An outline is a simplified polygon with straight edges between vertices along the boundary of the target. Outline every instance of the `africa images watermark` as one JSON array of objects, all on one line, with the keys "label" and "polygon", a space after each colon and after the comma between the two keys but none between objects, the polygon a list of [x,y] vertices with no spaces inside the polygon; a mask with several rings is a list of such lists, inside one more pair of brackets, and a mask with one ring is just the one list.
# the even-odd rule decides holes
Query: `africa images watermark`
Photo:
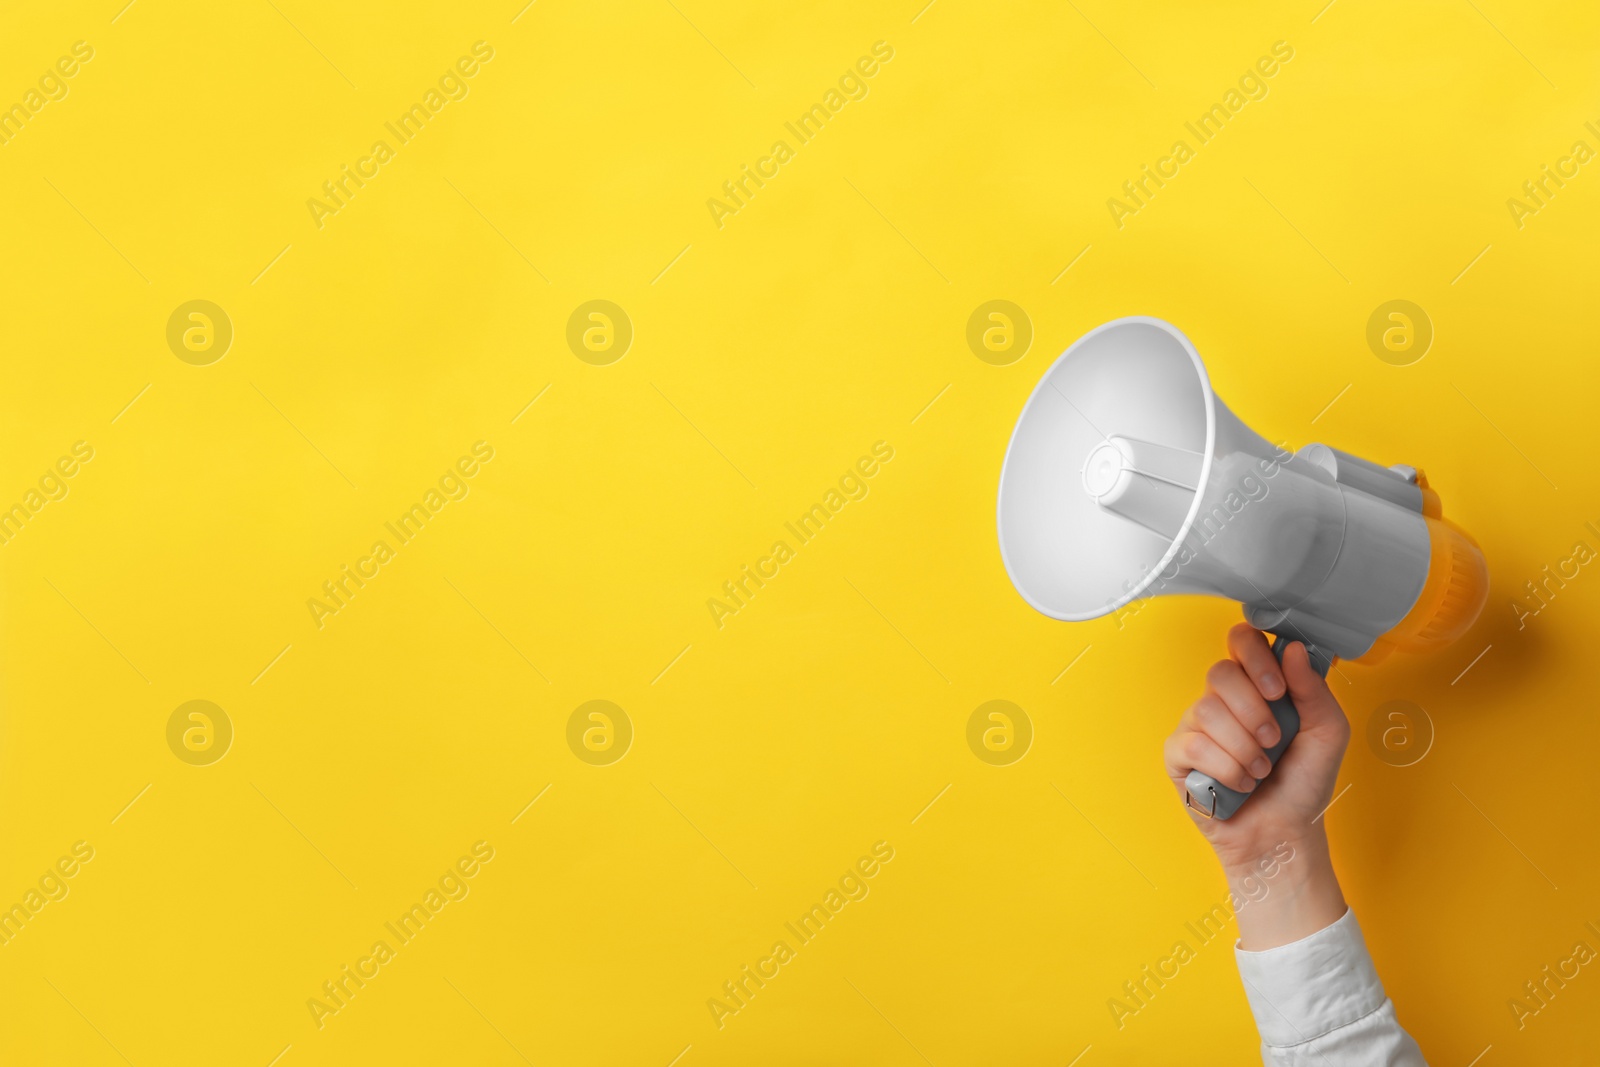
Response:
[{"label": "africa images watermark", "polygon": [[[1510,601],[1511,608],[1516,617],[1519,631],[1526,628],[1528,620],[1541,614],[1568,584],[1579,577],[1584,566],[1597,558],[1596,550],[1581,538],[1574,543],[1569,555],[1558,560],[1554,565],[1546,564],[1541,569],[1541,577],[1536,581],[1531,579],[1524,582],[1525,596],[1518,596]],[[1600,529],[1592,522],[1585,522],[1586,528],[1600,539]]]},{"label": "africa images watermark", "polygon": [[[1580,174],[1580,168],[1596,157],[1596,151],[1585,141],[1580,139],[1573,142],[1568,154],[1557,158],[1553,167],[1549,164],[1542,164],[1540,174],[1522,183],[1523,198],[1513,197],[1507,199],[1506,206],[1517,229],[1524,229],[1526,218],[1538,214],[1566,184]],[[1600,129],[1590,120],[1583,125],[1595,138],[1600,138]]]},{"label": "africa images watermark", "polygon": [[62,855],[37,881],[37,888],[31,887],[23,894],[22,899],[0,914],[0,945],[8,945],[49,903],[64,900],[71,890],[68,880],[75,877],[84,865],[93,860],[96,851],[88,842],[80,840],[72,845],[70,853]]},{"label": "africa images watermark", "polygon": [[[1197,514],[1188,534],[1183,538],[1179,551],[1151,585],[1136,599],[1112,612],[1119,630],[1124,629],[1124,618],[1139,614],[1149,600],[1162,594],[1168,585],[1176,580],[1183,569],[1201,557],[1201,552],[1226,531],[1249,506],[1265,500],[1270,493],[1270,482],[1282,469],[1283,463],[1295,454],[1284,444],[1278,443],[1272,456],[1256,459],[1252,470],[1247,470],[1223,493],[1208,488],[1206,495],[1213,501],[1211,509]],[[1136,583],[1130,579],[1123,582],[1124,593],[1131,590]]]},{"label": "africa images watermark", "polygon": [[815,903],[794,922],[785,922],[785,929],[796,939],[793,947],[784,938],[775,941],[767,955],[758,959],[754,965],[744,965],[737,976],[723,984],[722,998],[708,998],[706,1005],[718,1029],[724,1029],[727,1019],[745,1009],[757,993],[780,974],[781,968],[796,958],[798,948],[810,943],[849,903],[864,900],[870,892],[869,882],[894,858],[896,852],[886,840],[873,843],[870,854],[861,856],[822,897],[821,903]]},{"label": "africa images watermark", "polygon": [[69,454],[62,455],[38,479],[36,488],[29,488],[18,502],[0,512],[0,545],[9,545],[13,539],[21,533],[25,525],[36,517],[49,503],[64,500],[70,491],[69,481],[95,456],[94,448],[88,442],[80,440],[73,444]]},{"label": "africa images watermark", "polygon": [[423,495],[421,499],[392,522],[385,522],[384,526],[397,542],[393,547],[384,539],[375,540],[368,554],[357,559],[353,566],[344,563],[335,578],[323,582],[323,597],[311,597],[305,602],[317,630],[323,629],[327,617],[339,614],[367,584],[381,573],[382,567],[397,557],[398,549],[414,540],[430,520],[435,518],[452,501],[463,501],[470,492],[469,482],[495,455],[493,445],[481,440],[473,444],[470,455],[462,455]]},{"label": "africa images watermark", "polygon": [[17,102],[0,112],[0,146],[8,145],[49,103],[63,101],[71,91],[67,81],[78,73],[82,64],[86,64],[94,58],[94,48],[85,41],[79,40],[71,46],[70,55],[63,55],[37,79],[36,87],[30,87]]},{"label": "africa images watermark", "polygon": [[1262,55],[1223,95],[1220,103],[1215,103],[1194,122],[1185,122],[1185,128],[1197,139],[1195,148],[1182,138],[1174,142],[1169,153],[1158,158],[1153,165],[1143,164],[1140,176],[1123,182],[1123,199],[1113,195],[1106,203],[1113,224],[1120,230],[1125,226],[1125,217],[1138,214],[1167,182],[1178,177],[1182,167],[1196,157],[1198,149],[1211,142],[1250,102],[1264,100],[1270,91],[1267,81],[1278,73],[1281,64],[1286,64],[1294,58],[1294,49],[1285,40],[1272,44],[1270,55]]},{"label": "africa images watermark", "polygon": [[[1597,958],[1597,953],[1587,940],[1579,940],[1574,945],[1571,953],[1553,966],[1545,964],[1537,979],[1523,982],[1525,999],[1515,997],[1508,999],[1508,1008],[1517,1024],[1518,1031],[1526,1028],[1527,1020],[1540,1014],[1566,985],[1570,981],[1578,977],[1583,967]],[[1600,938],[1600,926],[1589,920],[1585,925],[1588,931]]]},{"label": "africa images watermark", "polygon": [[[471,45],[471,54],[462,56],[438,78],[437,87],[428,87],[420,103],[414,103],[393,122],[385,122],[384,126],[401,147],[409,143],[451,102],[464,100],[471,91],[467,81],[496,56],[493,47],[481,40]],[[357,159],[354,166],[343,164],[339,175],[323,184],[323,200],[313,196],[305,202],[318,231],[324,228],[326,217],[335,215],[346,206],[367,183],[377,177],[383,165],[396,158],[397,148],[381,139],[374,142],[368,154]]]},{"label": "africa images watermark", "polygon": [[[1270,883],[1297,854],[1289,842],[1281,842],[1253,868],[1260,874],[1248,874],[1239,884],[1243,899],[1231,889],[1225,901],[1219,902],[1193,922],[1185,922],[1185,928],[1195,938],[1198,948],[1203,948],[1221,936],[1237,914],[1252,903],[1260,903],[1270,893]],[[1123,983],[1122,995],[1126,1001],[1117,997],[1108,998],[1107,1007],[1119,1031],[1125,1027],[1127,1019],[1138,1014],[1147,1007],[1159,991],[1180,974],[1182,967],[1197,958],[1197,948],[1192,948],[1186,940],[1176,941],[1168,954],[1142,967],[1139,976]]]},{"label": "africa images watermark", "polygon": [[369,953],[357,959],[353,965],[343,965],[335,977],[323,983],[321,995],[307,998],[306,1006],[317,1029],[323,1029],[327,1019],[349,1006],[349,1002],[397,956],[398,949],[411,943],[448,904],[466,899],[471,889],[469,882],[495,857],[495,850],[489,842],[481,840],[472,844],[470,853],[459,858],[427,889],[419,903],[415,903],[396,920],[384,923],[384,928],[394,941],[393,945],[381,938],[373,943]]},{"label": "africa images watermark", "polygon": [[894,48],[881,39],[873,44],[870,55],[863,55],[839,77],[836,88],[829,87],[820,103],[815,103],[795,120],[784,124],[785,128],[796,139],[796,147],[781,139],[774,142],[768,154],[755,159],[754,167],[743,163],[740,175],[722,184],[722,198],[710,197],[706,203],[713,222],[719,230],[725,226],[725,216],[737,215],[767,182],[777,177],[782,166],[796,157],[797,147],[806,145],[851,102],[865,99],[869,91],[867,81],[878,73],[881,64],[886,64],[894,58]]},{"label": "africa images watermark", "polygon": [[[894,448],[883,440],[873,443],[870,456],[863,455],[838,479],[837,488],[829,487],[819,503],[815,503],[797,519],[783,524],[800,546],[808,545],[830,520],[836,518],[849,502],[863,500],[871,490],[867,484],[895,455]],[[716,630],[723,629],[725,616],[734,615],[747,606],[759,590],[780,573],[782,566],[796,557],[797,549],[785,540],[777,540],[771,547],[769,554],[756,559],[754,566],[744,564],[739,575],[723,584],[724,600],[713,595],[706,603]]]}]

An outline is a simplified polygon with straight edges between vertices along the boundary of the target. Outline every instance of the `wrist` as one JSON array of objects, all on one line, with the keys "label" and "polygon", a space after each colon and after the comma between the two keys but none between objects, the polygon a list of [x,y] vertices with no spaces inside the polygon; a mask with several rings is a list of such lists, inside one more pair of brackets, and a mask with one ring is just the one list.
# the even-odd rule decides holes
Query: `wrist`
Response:
[{"label": "wrist", "polygon": [[1297,941],[1338,921],[1347,909],[1332,864],[1325,834],[1320,832],[1291,841],[1282,841],[1251,860],[1240,859],[1224,865],[1230,890],[1238,901],[1236,913],[1240,934],[1239,948],[1249,951],[1258,951]]},{"label": "wrist", "polygon": [[1266,879],[1275,884],[1286,881],[1286,876],[1292,874],[1300,878],[1309,877],[1309,867],[1318,866],[1329,858],[1329,847],[1325,833],[1320,826],[1314,826],[1297,835],[1262,833],[1260,841],[1230,843],[1230,847],[1217,849],[1218,858],[1230,886],[1235,889],[1247,878]]}]

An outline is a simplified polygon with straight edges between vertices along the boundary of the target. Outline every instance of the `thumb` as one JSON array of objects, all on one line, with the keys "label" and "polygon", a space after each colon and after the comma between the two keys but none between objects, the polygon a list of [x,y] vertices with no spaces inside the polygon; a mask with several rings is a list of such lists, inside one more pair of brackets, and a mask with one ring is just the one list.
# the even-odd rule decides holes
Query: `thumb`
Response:
[{"label": "thumb", "polygon": [[1322,675],[1314,669],[1304,644],[1298,641],[1292,643],[1283,656],[1282,663],[1289,693],[1300,714],[1302,730],[1321,732],[1330,728],[1343,729],[1348,727],[1345,715]]}]

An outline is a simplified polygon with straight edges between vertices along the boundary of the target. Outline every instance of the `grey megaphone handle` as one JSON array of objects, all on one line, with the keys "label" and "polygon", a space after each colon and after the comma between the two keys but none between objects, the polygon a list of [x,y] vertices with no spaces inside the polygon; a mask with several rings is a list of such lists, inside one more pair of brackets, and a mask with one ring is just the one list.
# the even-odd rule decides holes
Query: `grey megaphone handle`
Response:
[{"label": "grey megaphone handle", "polygon": [[[1192,770],[1185,779],[1186,803],[1205,817],[1226,820],[1232,817],[1253,794],[1238,791],[1223,785],[1199,770]],[[1287,690],[1283,696],[1267,703],[1280,728],[1281,734],[1279,742],[1264,752],[1274,767],[1300,729],[1300,715]],[[1305,643],[1311,665],[1324,678],[1331,667],[1332,657],[1325,651],[1309,643]],[[1288,645],[1299,638],[1274,633],[1272,650],[1280,665]],[[1265,779],[1257,779],[1257,786]]]}]

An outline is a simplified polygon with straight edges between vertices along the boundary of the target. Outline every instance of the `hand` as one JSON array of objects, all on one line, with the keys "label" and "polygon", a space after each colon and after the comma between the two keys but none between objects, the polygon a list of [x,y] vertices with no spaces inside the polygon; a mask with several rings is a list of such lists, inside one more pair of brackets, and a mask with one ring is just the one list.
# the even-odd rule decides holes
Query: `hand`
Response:
[{"label": "hand", "polygon": [[[1273,879],[1280,905],[1240,910],[1241,946],[1250,949],[1296,940],[1337,920],[1346,910],[1331,865],[1321,815],[1331,801],[1340,763],[1349,739],[1350,725],[1323,678],[1312,668],[1305,647],[1297,641],[1285,652],[1281,670],[1262,632],[1241,624],[1228,632],[1230,659],[1219,661],[1207,672],[1207,692],[1185,712],[1164,746],[1166,769],[1181,797],[1187,791],[1183,780],[1196,768],[1232,788],[1254,793],[1230,820],[1209,819],[1187,807],[1188,814],[1212,846],[1233,885],[1259,873],[1260,864],[1287,842],[1299,860],[1282,865],[1294,877]],[[1286,686],[1301,716],[1301,728],[1275,768],[1269,765],[1264,749],[1277,743],[1281,733],[1266,703],[1284,694]]]}]

